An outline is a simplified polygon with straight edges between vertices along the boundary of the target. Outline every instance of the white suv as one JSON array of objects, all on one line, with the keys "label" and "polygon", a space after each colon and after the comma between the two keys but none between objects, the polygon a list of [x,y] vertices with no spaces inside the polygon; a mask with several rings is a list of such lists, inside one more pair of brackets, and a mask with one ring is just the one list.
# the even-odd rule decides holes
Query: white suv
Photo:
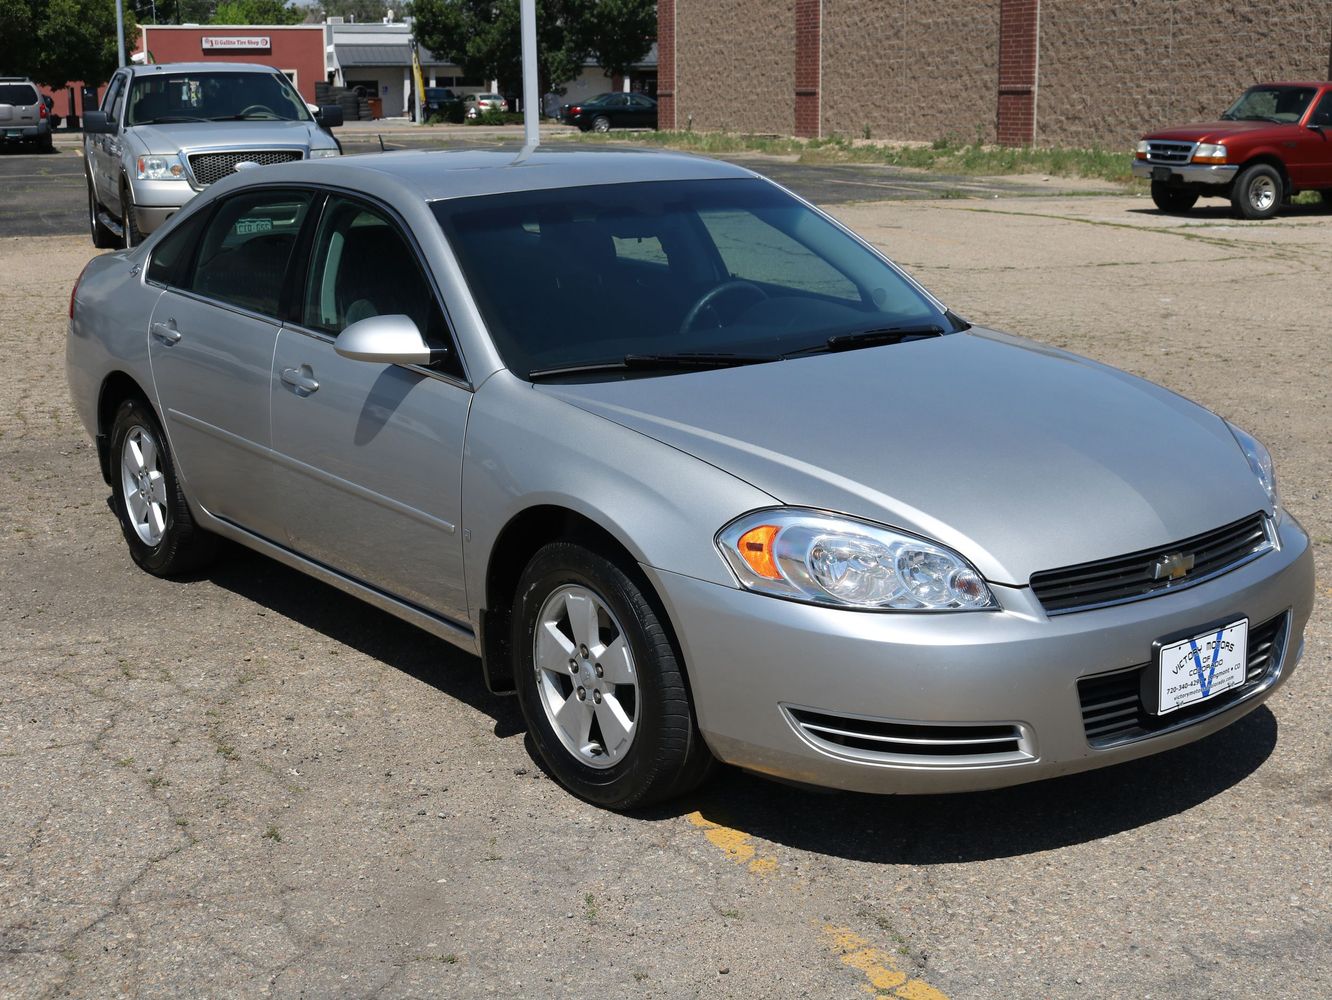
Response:
[{"label": "white suv", "polygon": [[12,143],[25,143],[33,145],[46,152],[53,151],[50,111],[32,82],[23,77],[0,77],[0,146]]},{"label": "white suv", "polygon": [[340,154],[340,145],[327,129],[343,124],[341,108],[333,106],[311,110],[282,73],[271,67],[253,64],[179,63],[121,67],[109,82],[100,110],[84,113],[84,143],[91,237],[95,247],[134,246],[211,183],[240,169]]}]

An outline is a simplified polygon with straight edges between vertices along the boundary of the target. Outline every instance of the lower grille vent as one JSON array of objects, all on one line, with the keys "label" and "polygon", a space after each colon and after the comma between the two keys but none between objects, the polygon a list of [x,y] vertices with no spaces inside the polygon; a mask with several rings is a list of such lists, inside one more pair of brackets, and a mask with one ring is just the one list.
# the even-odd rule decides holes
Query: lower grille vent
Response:
[{"label": "lower grille vent", "polygon": [[869,718],[835,715],[808,709],[787,707],[786,711],[798,731],[816,747],[835,753],[869,760],[949,766],[1019,762],[1034,758],[1022,728],[1014,724],[954,725],[905,723]]}]

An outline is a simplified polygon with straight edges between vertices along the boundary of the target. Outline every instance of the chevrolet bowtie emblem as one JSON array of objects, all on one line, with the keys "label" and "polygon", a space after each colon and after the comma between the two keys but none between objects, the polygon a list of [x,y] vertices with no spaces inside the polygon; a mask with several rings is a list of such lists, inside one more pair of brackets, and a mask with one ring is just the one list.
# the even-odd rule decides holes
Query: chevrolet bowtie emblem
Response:
[{"label": "chevrolet bowtie emblem", "polygon": [[1173,553],[1157,559],[1153,567],[1153,579],[1173,581],[1184,578],[1193,567],[1195,563],[1195,554]]}]

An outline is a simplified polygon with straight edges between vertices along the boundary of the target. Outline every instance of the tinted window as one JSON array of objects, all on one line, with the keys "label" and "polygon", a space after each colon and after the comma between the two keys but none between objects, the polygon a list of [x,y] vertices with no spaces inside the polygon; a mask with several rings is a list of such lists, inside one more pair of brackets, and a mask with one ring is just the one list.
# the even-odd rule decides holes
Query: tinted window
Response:
[{"label": "tinted window", "polygon": [[0,84],[0,104],[17,105],[29,105],[36,104],[38,100],[37,90],[29,84]]},{"label": "tinted window", "polygon": [[124,74],[114,76],[103,95],[101,106],[101,110],[110,113],[116,105],[116,101],[119,94],[124,85]]},{"label": "tinted window", "polygon": [[148,280],[170,286],[180,285],[191,262],[192,255],[209,213],[205,210],[193,213],[190,217],[175,224],[159,241],[152,254],[147,273]]},{"label": "tinted window", "polygon": [[724,180],[627,183],[443,200],[433,206],[460,262],[491,335],[508,368],[524,376],[532,370],[613,361],[633,353],[708,352],[779,354],[822,343],[830,335],[892,325],[929,323],[950,329],[941,309],[885,261],[822,216],[764,180]]},{"label": "tinted window", "polygon": [[1310,119],[1310,124],[1318,125],[1324,127],[1332,127],[1332,91],[1328,91],[1323,96]]},{"label": "tinted window", "polygon": [[276,316],[287,266],[313,196],[309,191],[263,191],[241,193],[223,201],[204,230],[198,253],[189,278],[183,285],[198,294],[269,316]]},{"label": "tinted window", "polygon": [[393,222],[377,209],[350,199],[330,197],[316,233],[303,314],[304,326],[336,335],[349,324],[375,316],[400,314],[410,317],[432,348],[449,348],[450,356],[439,364],[449,373],[461,376],[461,366],[435,296],[414,251]]}]

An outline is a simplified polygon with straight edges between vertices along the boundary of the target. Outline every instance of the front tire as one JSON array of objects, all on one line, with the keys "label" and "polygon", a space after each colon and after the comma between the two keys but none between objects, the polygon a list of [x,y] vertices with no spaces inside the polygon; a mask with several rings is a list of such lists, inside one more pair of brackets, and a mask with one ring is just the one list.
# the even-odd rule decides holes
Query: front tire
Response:
[{"label": "front tire", "polygon": [[1232,204],[1236,212],[1245,219],[1259,220],[1273,217],[1280,210],[1285,196],[1283,179],[1279,171],[1264,162],[1247,167],[1241,171],[1234,184],[1231,196]]},{"label": "front tire", "polygon": [[1151,182],[1151,196],[1154,203],[1160,211],[1170,214],[1184,214],[1193,208],[1199,197],[1197,192],[1188,188],[1172,187],[1165,183],[1159,182]]},{"label": "front tire", "polygon": [[112,249],[119,246],[119,240],[115,233],[101,222],[99,218],[99,211],[101,207],[97,201],[91,180],[87,182],[88,194],[90,234],[94,247],[98,249]]},{"label": "front tire", "polygon": [[513,614],[513,644],[517,693],[537,754],[560,783],[574,794],[597,805],[620,810],[640,807],[686,793],[707,778],[714,762],[698,730],[682,666],[671,641],[664,613],[621,567],[585,547],[567,542],[554,542],[537,551],[520,579]]},{"label": "front tire", "polygon": [[122,185],[121,192],[123,245],[125,249],[131,249],[138,246],[144,240],[144,235],[139,229],[135,216],[129,185]]},{"label": "front tire", "polygon": [[128,399],[119,406],[112,426],[110,443],[113,467],[112,483],[114,506],[133,561],[152,575],[167,577],[198,569],[214,557],[217,538],[203,531],[195,523],[177,477],[174,462],[157,418],[142,400]]},{"label": "front tire", "polygon": [[609,118],[605,116],[597,116],[594,120],[592,126],[593,131],[604,134],[610,132],[611,124]]}]

